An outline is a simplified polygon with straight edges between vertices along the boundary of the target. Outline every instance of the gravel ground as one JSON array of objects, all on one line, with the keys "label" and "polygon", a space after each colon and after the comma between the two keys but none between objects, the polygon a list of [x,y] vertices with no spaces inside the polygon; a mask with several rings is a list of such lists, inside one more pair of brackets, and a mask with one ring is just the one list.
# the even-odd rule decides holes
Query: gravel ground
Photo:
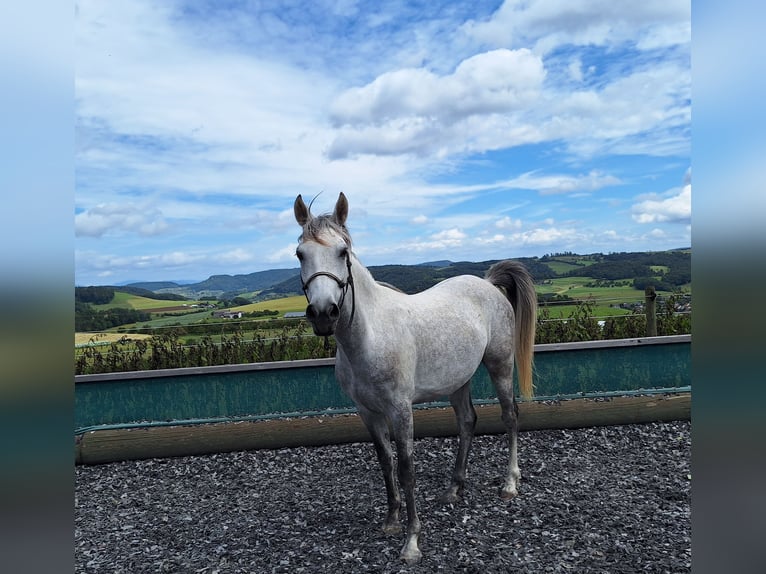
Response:
[{"label": "gravel ground", "polygon": [[456,505],[440,506],[437,500],[448,481],[457,445],[456,438],[431,438],[416,440],[416,464],[419,511],[423,527],[420,544],[424,557],[420,564],[408,568],[398,557],[404,536],[386,537],[380,529],[385,511],[385,494],[379,468],[371,445],[362,443],[314,448],[281,449],[126,462],[76,468],[75,517],[75,572],[153,573],[370,572],[472,572],[679,573],[691,571],[691,426],[689,421],[567,430],[529,431],[520,434],[520,462],[523,476],[519,497],[509,503],[499,500],[498,491],[507,460],[504,436],[477,436],[471,456],[464,499]]}]

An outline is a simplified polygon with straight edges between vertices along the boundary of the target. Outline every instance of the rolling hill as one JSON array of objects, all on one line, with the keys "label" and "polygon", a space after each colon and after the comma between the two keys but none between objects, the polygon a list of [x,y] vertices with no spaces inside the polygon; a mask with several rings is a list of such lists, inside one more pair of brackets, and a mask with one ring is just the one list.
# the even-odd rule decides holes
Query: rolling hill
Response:
[{"label": "rolling hill", "polygon": [[[563,276],[575,276],[590,277],[596,280],[639,280],[643,283],[649,280],[662,281],[662,289],[679,287],[691,282],[691,248],[666,251],[578,255],[571,253],[517,259],[526,265],[537,283]],[[294,295],[302,293],[298,268],[286,269],[277,269],[237,275],[214,275],[203,281],[191,284],[181,285],[170,282],[140,282],[129,284],[128,288],[147,290],[166,295],[173,294],[192,299],[207,297],[231,298],[247,292],[249,298],[259,301]],[[412,265],[390,265],[372,266],[368,268],[376,279],[391,284],[408,293],[421,291],[444,279],[461,274],[470,274],[482,276],[495,260],[479,262],[454,262],[445,260]]]}]

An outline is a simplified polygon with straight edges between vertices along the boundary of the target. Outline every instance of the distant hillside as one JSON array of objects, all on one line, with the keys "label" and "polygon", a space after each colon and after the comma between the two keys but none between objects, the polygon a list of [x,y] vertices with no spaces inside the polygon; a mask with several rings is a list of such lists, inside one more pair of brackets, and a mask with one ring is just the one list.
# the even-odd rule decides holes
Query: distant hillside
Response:
[{"label": "distant hillside", "polygon": [[[571,253],[517,259],[527,267],[536,282],[541,282],[566,275],[591,277],[596,280],[632,280],[636,286],[652,281],[659,288],[668,290],[691,282],[691,249],[645,252],[579,255]],[[181,285],[171,282],[153,282],[133,283],[129,287],[138,290],[151,290],[157,293],[173,294],[195,299],[207,296],[221,297],[233,297],[238,294],[258,292],[255,301],[278,298],[302,293],[298,268],[288,269],[277,269],[237,275],[214,275],[201,282],[185,285]],[[392,265],[370,266],[369,270],[377,280],[389,283],[408,293],[419,292],[449,277],[464,274],[483,276],[487,270],[496,260],[477,262],[455,262],[444,260],[411,265]]]},{"label": "distant hillside", "polygon": [[261,290],[288,278],[299,274],[299,269],[295,268],[293,269],[278,269],[263,271],[242,275],[215,275],[202,282],[185,286],[185,287],[200,290],[218,290],[231,292],[234,291],[244,292]]},{"label": "distant hillside", "polygon": [[[481,262],[456,262],[446,261],[446,265],[439,267],[436,263],[413,265],[391,265],[371,266],[367,268],[376,280],[391,284],[405,292],[410,294],[419,292],[428,288],[443,280],[454,276],[468,274],[483,277],[486,272],[497,260],[492,260]],[[258,299],[264,299],[281,297],[302,293],[300,278],[296,276],[273,286],[259,295]],[[552,269],[543,264],[536,258],[518,258],[519,261],[525,264],[535,280],[539,281],[557,276]]]},{"label": "distant hillside", "polygon": [[139,282],[129,283],[123,286],[123,287],[146,290],[154,292],[160,292],[163,290],[177,289],[181,288],[181,285],[177,283],[168,281],[151,281],[147,282]]},{"label": "distant hillside", "polygon": [[[157,282],[160,286],[154,291],[162,293],[172,293],[195,299],[206,296],[219,296],[225,294],[230,297],[238,294],[264,290],[291,277],[299,277],[299,268],[291,269],[274,269],[247,274],[229,275],[214,275],[203,281],[185,285],[170,283]],[[142,286],[152,283],[141,283]]]}]

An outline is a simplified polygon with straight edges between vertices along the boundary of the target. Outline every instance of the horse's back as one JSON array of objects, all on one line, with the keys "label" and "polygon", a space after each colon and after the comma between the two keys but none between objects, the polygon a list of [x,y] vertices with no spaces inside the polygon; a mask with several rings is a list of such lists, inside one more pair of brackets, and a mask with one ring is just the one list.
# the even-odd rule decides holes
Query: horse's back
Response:
[{"label": "horse's back", "polygon": [[508,300],[499,289],[484,279],[471,275],[461,275],[446,279],[426,290],[411,296],[411,303],[419,309],[436,313],[443,313],[445,308],[452,308],[458,313],[464,315],[469,323],[473,323],[478,314],[486,319],[493,317],[499,313],[505,317],[510,307]]}]

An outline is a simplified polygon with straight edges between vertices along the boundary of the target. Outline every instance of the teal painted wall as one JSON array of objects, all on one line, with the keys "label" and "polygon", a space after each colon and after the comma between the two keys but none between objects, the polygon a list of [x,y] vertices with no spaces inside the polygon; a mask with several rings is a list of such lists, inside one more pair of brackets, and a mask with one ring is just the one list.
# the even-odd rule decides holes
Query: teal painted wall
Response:
[{"label": "teal painted wall", "polygon": [[[201,374],[83,381],[75,383],[75,428],[81,431],[90,426],[134,423],[160,423],[200,419],[240,418],[353,408],[353,404],[335,382],[333,366],[318,366],[227,372],[218,371]],[[537,397],[568,396],[584,393],[605,393],[645,389],[686,387],[691,385],[691,340],[679,343],[548,351],[535,353],[535,393]],[[482,365],[473,378],[472,392],[474,399],[492,399],[496,396],[487,372]]]}]

